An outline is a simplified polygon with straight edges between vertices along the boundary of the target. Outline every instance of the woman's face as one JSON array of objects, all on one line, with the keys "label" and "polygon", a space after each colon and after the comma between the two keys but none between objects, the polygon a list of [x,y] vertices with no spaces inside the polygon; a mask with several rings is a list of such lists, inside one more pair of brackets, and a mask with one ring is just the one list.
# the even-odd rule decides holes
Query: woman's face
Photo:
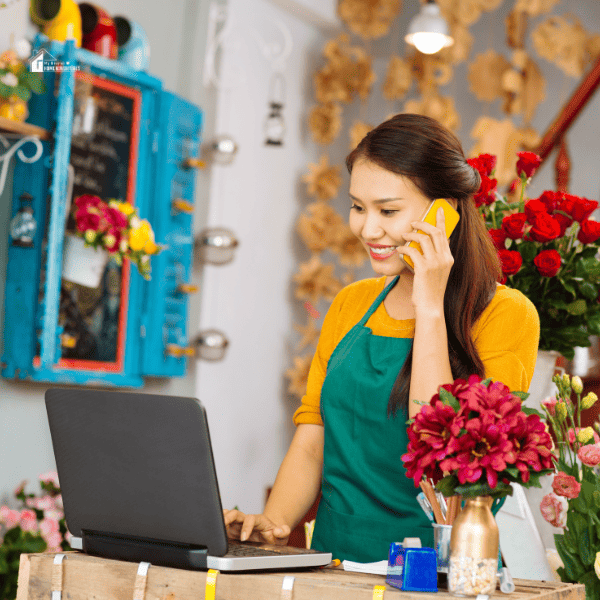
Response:
[{"label": "woman's face", "polygon": [[406,268],[405,263],[396,251],[396,247],[405,244],[404,234],[413,231],[412,222],[420,220],[431,202],[409,179],[389,171],[365,159],[359,159],[354,164],[351,172],[349,193],[351,202],[349,221],[350,228],[363,244],[369,255],[373,269],[378,275],[395,276]]}]

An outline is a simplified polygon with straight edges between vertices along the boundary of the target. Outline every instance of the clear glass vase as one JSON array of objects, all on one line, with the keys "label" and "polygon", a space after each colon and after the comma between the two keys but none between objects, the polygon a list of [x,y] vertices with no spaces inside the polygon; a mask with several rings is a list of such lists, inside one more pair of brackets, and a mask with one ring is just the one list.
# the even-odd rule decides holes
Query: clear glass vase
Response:
[{"label": "clear glass vase", "polygon": [[450,544],[450,555],[448,579],[448,590],[453,596],[470,597],[475,597],[481,594],[492,594],[496,588],[496,583],[498,564],[499,530],[491,510],[492,497],[486,496],[479,496],[465,499],[465,506],[453,523]]}]

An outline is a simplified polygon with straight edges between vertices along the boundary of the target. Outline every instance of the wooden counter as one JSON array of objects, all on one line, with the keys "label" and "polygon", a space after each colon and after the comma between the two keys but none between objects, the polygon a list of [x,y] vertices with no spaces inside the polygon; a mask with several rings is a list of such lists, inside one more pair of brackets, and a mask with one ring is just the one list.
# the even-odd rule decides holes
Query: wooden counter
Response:
[{"label": "wooden counter", "polygon": [[[215,600],[280,600],[283,579],[286,574],[295,576],[291,600],[373,600],[373,586],[385,584],[385,577],[346,572],[340,569],[324,568],[283,573],[217,574]],[[62,599],[68,600],[133,600],[138,564],[92,557],[78,552],[67,552],[63,563],[62,584]],[[198,600],[205,597],[206,572],[151,566],[148,572],[144,600]],[[21,556],[17,600],[50,600],[53,563],[55,553],[25,554]],[[522,600],[585,600],[585,589],[583,585],[525,580],[515,580],[516,591],[508,596],[498,590],[489,599]],[[448,600],[453,597],[445,591],[433,593],[403,592],[387,585],[383,600]]]}]

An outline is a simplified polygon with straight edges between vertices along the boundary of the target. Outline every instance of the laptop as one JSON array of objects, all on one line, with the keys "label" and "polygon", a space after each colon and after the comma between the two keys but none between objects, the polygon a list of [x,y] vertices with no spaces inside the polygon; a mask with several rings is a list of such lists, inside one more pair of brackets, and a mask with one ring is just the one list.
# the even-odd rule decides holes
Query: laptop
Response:
[{"label": "laptop", "polygon": [[189,569],[216,569],[220,571],[281,570],[328,565],[332,558],[331,553],[290,547],[228,540],[224,521],[205,408],[197,399],[128,392],[52,388],[45,393],[46,407],[68,530],[75,538],[73,545],[90,554],[111,558]]}]

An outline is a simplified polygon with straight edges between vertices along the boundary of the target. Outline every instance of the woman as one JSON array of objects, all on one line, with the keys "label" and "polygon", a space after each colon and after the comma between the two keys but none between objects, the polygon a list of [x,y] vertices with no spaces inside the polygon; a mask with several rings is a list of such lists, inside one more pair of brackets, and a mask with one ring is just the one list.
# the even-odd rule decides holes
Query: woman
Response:
[{"label": "woman", "polygon": [[[413,114],[399,114],[370,131],[346,160],[350,175],[350,227],[368,251],[376,277],[353,283],[340,291],[326,315],[308,379],[307,392],[293,418],[298,428],[282,464],[263,514],[247,515],[236,510],[224,511],[229,537],[285,544],[291,531],[322,491],[311,547],[332,552],[336,558],[367,562],[386,559],[390,542],[418,536],[424,545],[432,546],[432,527],[415,500],[418,490],[406,476],[400,457],[407,449],[406,424],[436,392],[439,386],[474,373],[504,382],[512,390],[527,390],[533,373],[539,338],[539,319],[533,304],[517,291],[497,284],[500,271],[496,252],[472,199],[480,184],[479,174],[467,163],[458,138],[431,118]],[[439,209],[435,226],[419,221],[427,208],[436,198],[445,198],[458,212],[461,218],[449,241],[446,237],[444,212]],[[414,262],[414,274],[402,258],[407,255]],[[403,244],[418,241],[424,253]]]}]

